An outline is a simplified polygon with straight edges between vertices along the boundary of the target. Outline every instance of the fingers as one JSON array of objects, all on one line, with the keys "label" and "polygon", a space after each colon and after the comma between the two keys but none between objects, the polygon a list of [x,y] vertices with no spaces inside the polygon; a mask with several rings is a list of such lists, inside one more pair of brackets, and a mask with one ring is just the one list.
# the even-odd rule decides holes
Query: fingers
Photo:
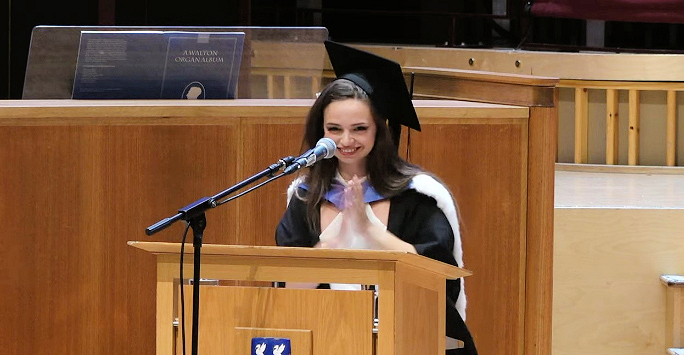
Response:
[{"label": "fingers", "polygon": [[357,234],[363,234],[367,226],[370,222],[366,213],[366,206],[363,195],[362,179],[360,179],[355,174],[350,181],[349,179],[345,192],[345,212],[343,215],[343,227],[347,226],[349,230]]},{"label": "fingers", "polygon": [[359,208],[364,204],[363,197],[363,192],[362,181],[355,174],[352,179],[347,182],[347,186],[345,189],[345,207],[354,207]]},{"label": "fingers", "polygon": [[363,191],[362,190],[362,180],[357,177],[359,176],[354,175],[350,181],[349,180],[348,184],[352,189],[354,191],[357,193],[360,193],[362,196]]}]

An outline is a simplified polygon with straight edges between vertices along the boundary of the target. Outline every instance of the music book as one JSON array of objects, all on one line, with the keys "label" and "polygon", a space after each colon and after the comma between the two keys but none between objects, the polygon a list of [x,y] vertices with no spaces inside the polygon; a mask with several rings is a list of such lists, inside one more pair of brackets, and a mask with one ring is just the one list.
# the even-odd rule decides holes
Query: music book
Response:
[{"label": "music book", "polygon": [[73,99],[235,99],[244,39],[244,32],[191,32],[147,31],[82,31],[72,93]]}]

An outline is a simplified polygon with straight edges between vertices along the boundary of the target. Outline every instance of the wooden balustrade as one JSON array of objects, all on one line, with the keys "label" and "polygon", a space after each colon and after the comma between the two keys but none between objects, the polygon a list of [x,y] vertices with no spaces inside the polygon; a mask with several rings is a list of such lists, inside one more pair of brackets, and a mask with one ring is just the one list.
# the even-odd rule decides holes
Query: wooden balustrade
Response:
[{"label": "wooden balustrade", "polygon": [[[362,49],[396,60],[404,67],[426,67],[518,75],[529,75],[560,78],[561,98],[559,102],[559,162],[569,163],[618,164],[619,152],[626,153],[621,164],[678,166],[677,152],[682,153],[682,148],[677,145],[677,93],[684,91],[684,62],[681,55],[667,54],[570,53],[547,52],[504,49],[454,49],[404,46],[360,45]],[[597,140],[595,132],[603,128],[603,113],[597,114],[595,108],[596,91],[605,91],[605,109],[606,131],[604,139]],[[646,92],[662,92],[666,99],[666,103],[655,108],[649,101],[646,111],[643,98]],[[623,116],[629,126],[620,128],[618,106],[619,93],[627,93],[628,113]],[[664,106],[663,121],[655,119]],[[660,134],[660,123],[666,123],[666,132]],[[603,147],[596,146],[605,144],[605,160],[601,156]],[[567,89],[575,90],[571,95],[564,95]],[[627,149],[620,150],[621,145]]]},{"label": "wooden balustrade", "polygon": [[600,81],[560,80],[558,87],[571,88],[575,91],[574,107],[575,111],[575,137],[574,146],[575,154],[574,163],[588,164],[588,132],[594,122],[588,118],[588,90],[604,90],[606,95],[606,133],[605,137],[606,151],[605,165],[618,165],[619,137],[619,128],[618,95],[620,90],[628,92],[628,165],[639,165],[640,157],[640,134],[642,121],[640,112],[641,96],[641,91],[657,91],[666,93],[666,134],[664,138],[666,155],[665,160],[667,166],[675,166],[677,150],[677,106],[676,93],[684,90],[684,83],[660,82],[634,82]]}]

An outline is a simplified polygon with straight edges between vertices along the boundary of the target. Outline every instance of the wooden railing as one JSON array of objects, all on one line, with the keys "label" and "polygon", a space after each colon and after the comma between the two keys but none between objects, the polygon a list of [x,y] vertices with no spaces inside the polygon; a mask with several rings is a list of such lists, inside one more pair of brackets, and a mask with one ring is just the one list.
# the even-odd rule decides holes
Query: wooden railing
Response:
[{"label": "wooden railing", "polygon": [[574,153],[574,163],[588,164],[588,132],[599,117],[589,117],[588,103],[589,99],[589,90],[598,90],[605,91],[606,100],[605,111],[606,128],[605,141],[605,164],[610,165],[618,164],[619,142],[619,104],[618,96],[620,90],[629,92],[628,107],[629,122],[628,133],[628,165],[639,165],[641,120],[640,109],[640,92],[645,91],[661,91],[666,93],[666,135],[664,140],[666,147],[666,166],[675,166],[677,151],[677,91],[684,91],[684,82],[647,82],[613,81],[561,80],[558,86],[573,89],[575,93],[574,98],[575,118]]},{"label": "wooden railing", "polygon": [[[516,50],[508,49],[468,49],[390,46],[386,45],[362,45],[358,47],[397,61],[405,68],[414,67],[425,67],[559,78],[560,97],[558,106],[559,116],[558,162],[565,163],[618,164],[662,166],[676,166],[684,164],[677,161],[678,155],[683,155],[684,147],[678,147],[677,136],[678,108],[677,95],[684,91],[684,56],[672,54],[567,53]],[[627,104],[628,128],[620,128],[618,107]],[[656,93],[662,93],[664,100],[650,101]],[[605,110],[596,108],[604,104],[601,95],[605,95]],[[606,132],[603,136],[603,120],[606,120]],[[663,120],[667,128],[662,130]],[[603,151],[605,143],[605,160]]]}]

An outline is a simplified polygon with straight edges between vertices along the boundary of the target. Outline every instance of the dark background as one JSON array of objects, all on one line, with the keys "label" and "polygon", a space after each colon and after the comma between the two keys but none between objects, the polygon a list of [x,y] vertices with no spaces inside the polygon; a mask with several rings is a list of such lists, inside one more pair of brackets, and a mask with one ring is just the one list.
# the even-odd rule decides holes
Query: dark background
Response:
[{"label": "dark background", "polygon": [[579,19],[534,18],[529,15],[527,2],[522,0],[434,0],[420,1],[398,0],[220,0],[188,1],[185,5],[167,0],[67,0],[62,2],[51,0],[1,0],[0,15],[3,29],[0,33],[0,99],[20,99],[32,27],[39,25],[196,26],[323,26],[327,28],[332,39],[343,42],[361,43],[413,44],[420,45],[457,47],[498,47],[563,51],[594,50],[641,52],[681,52],[684,48],[684,25],[607,21],[602,23],[603,32],[598,45],[587,32],[587,21]]}]

